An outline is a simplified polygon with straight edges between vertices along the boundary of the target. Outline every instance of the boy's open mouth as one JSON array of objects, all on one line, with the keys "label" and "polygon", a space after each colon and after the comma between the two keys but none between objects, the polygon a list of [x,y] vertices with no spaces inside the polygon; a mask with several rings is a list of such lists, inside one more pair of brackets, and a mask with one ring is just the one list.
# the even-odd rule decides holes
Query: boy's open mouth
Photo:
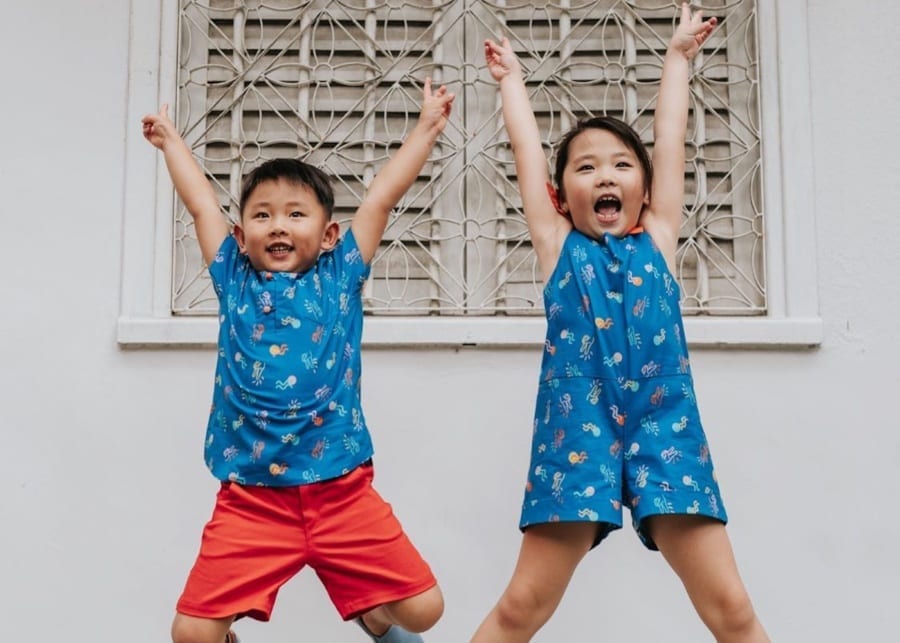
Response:
[{"label": "boy's open mouth", "polygon": [[610,223],[616,220],[621,210],[621,202],[617,197],[606,195],[598,198],[594,205],[594,211],[600,221]]},{"label": "boy's open mouth", "polygon": [[293,247],[287,244],[280,243],[276,243],[271,245],[266,248],[267,252],[274,256],[276,258],[281,258],[286,256],[293,251]]}]

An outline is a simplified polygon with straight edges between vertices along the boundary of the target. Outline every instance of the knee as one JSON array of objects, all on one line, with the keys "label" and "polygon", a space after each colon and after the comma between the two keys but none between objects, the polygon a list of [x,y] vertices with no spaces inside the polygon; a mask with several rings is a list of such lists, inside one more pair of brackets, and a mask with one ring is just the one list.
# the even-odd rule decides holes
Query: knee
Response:
[{"label": "knee", "polygon": [[397,621],[403,628],[411,632],[420,633],[427,631],[435,625],[444,613],[444,601],[441,590],[436,586],[411,600],[410,604],[402,609],[402,614],[397,614],[397,610],[391,610],[395,615]]},{"label": "knee", "polygon": [[202,637],[205,635],[200,629],[189,624],[177,620],[172,624],[171,633],[173,643],[206,643],[206,639]]},{"label": "knee", "polygon": [[171,634],[173,643],[224,643],[225,637],[225,631],[222,631],[222,626],[214,621],[208,621],[205,619],[187,619],[176,617],[172,625]]},{"label": "knee", "polygon": [[513,631],[525,628],[529,628],[535,623],[541,623],[549,618],[552,608],[548,608],[547,601],[543,599],[540,593],[533,588],[525,584],[518,584],[512,583],[507,588],[498,602],[495,611],[497,619],[504,630]]},{"label": "knee", "polygon": [[741,634],[753,631],[756,621],[756,616],[749,597],[743,587],[729,589],[718,594],[708,606],[707,610],[706,619],[718,640],[730,640]]}]

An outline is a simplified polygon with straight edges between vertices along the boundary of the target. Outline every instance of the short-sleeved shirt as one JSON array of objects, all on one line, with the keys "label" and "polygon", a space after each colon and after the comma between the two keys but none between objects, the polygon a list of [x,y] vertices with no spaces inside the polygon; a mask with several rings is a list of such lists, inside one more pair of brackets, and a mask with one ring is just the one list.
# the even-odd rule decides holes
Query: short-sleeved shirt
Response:
[{"label": "short-sleeved shirt", "polygon": [[304,273],[276,273],[255,270],[232,236],[225,239],[209,270],[219,301],[218,355],[212,406],[206,435],[205,460],[214,477],[247,485],[293,486],[331,479],[347,473],[372,457],[373,448],[360,403],[360,351],[363,315],[360,291],[370,268],[364,263],[352,232],[348,232],[333,250],[323,253],[314,266]]}]

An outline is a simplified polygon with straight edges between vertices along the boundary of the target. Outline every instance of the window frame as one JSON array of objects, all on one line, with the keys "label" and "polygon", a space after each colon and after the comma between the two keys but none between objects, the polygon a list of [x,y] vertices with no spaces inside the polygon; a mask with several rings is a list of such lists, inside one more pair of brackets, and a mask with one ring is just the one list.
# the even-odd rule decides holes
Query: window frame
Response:
[{"label": "window frame", "polygon": [[[763,185],[766,218],[765,249],[767,280],[767,315],[756,317],[685,317],[685,332],[691,347],[802,348],[819,346],[823,340],[823,324],[818,311],[813,170],[806,4],[757,0]],[[178,0],[131,3],[128,94],[120,310],[117,322],[117,342],[123,348],[215,346],[218,322],[216,316],[173,316],[170,303],[173,257],[172,246],[174,191],[166,173],[164,159],[143,140],[138,124],[145,113],[157,109],[161,102],[175,100]],[[542,345],[544,338],[544,317],[436,317],[368,316],[364,325],[363,346],[482,346],[513,347]]]}]

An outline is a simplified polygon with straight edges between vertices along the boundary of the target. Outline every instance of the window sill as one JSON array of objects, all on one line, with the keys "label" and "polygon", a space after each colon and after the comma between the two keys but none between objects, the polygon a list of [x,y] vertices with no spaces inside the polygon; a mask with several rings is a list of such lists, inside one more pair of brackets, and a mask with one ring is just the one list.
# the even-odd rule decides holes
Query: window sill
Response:
[{"label": "window sill", "polygon": [[[546,325],[543,318],[497,319],[440,319],[367,317],[364,324],[363,347],[486,347],[507,348],[539,346],[543,344]],[[723,318],[711,319],[689,318],[685,320],[685,332],[691,348],[782,349],[801,349],[818,347],[823,342],[823,323],[819,317],[772,319],[768,318],[750,319]],[[117,326],[117,341],[120,346],[127,349],[214,347],[217,335],[217,321],[215,317],[173,318],[120,317]]]}]

